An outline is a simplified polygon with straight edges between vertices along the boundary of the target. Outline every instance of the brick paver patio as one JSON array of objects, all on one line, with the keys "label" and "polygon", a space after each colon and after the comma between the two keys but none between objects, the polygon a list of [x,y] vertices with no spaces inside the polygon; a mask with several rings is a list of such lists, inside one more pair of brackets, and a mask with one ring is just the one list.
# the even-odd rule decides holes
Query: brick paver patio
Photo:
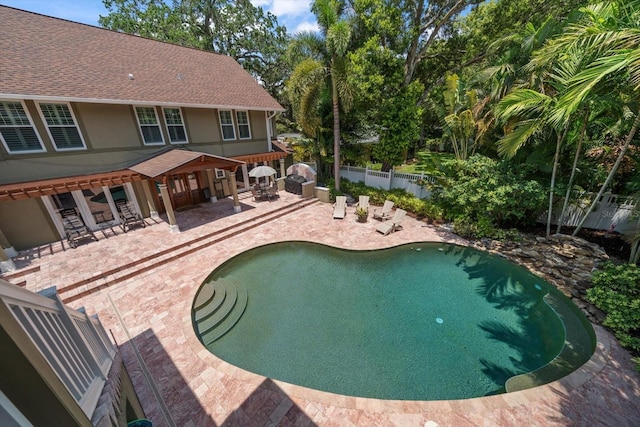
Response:
[{"label": "brick paver patio", "polygon": [[74,307],[84,306],[89,313],[97,313],[106,329],[110,330],[118,344],[147,416],[157,426],[208,426],[227,425],[250,426],[282,425],[293,426],[382,426],[386,425],[413,426],[437,425],[444,426],[640,426],[640,380],[629,359],[607,331],[596,326],[598,341],[596,353],[585,366],[559,381],[529,390],[487,397],[450,401],[388,401],[336,395],[272,380],[229,365],[208,352],[196,338],[191,321],[191,304],[198,288],[213,269],[232,256],[259,245],[286,240],[313,241],[344,248],[361,249],[383,248],[417,241],[441,241],[465,243],[448,233],[411,218],[405,220],[403,229],[387,236],[375,232],[376,222],[357,223],[351,206],[345,220],[333,220],[331,205],[313,201],[299,201],[298,196],[282,193],[280,201],[255,203],[247,195],[241,198],[243,212],[233,215],[231,201],[227,199],[176,214],[182,233],[169,234],[166,222],[147,219],[149,226],[124,233],[118,227],[98,234],[100,242],[88,242],[73,250],[59,243],[21,252],[16,260],[20,269],[2,278],[34,290],[56,285],[62,298]]}]

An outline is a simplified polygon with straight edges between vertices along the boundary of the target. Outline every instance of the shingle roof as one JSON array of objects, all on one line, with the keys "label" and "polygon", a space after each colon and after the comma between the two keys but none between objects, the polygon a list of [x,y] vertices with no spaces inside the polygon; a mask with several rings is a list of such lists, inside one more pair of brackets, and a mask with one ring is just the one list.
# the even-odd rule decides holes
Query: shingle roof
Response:
[{"label": "shingle roof", "polygon": [[233,171],[244,162],[223,157],[197,152],[186,150],[173,149],[161,153],[151,158],[138,163],[129,167],[128,169],[146,176],[153,178],[171,171],[189,163],[207,164],[212,168],[229,169]]},{"label": "shingle roof", "polygon": [[0,53],[0,97],[14,95],[28,99],[45,98],[120,103],[140,103],[162,105],[240,108],[260,110],[284,110],[232,57],[156,41],[87,25],[41,15],[0,5]]}]

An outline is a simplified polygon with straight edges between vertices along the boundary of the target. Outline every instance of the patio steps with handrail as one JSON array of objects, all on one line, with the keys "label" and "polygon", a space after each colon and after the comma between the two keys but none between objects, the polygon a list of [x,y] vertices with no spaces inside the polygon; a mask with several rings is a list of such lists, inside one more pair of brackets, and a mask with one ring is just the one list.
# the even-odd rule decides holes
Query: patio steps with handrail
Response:
[{"label": "patio steps with handrail", "polygon": [[318,199],[304,199],[288,205],[267,212],[260,216],[254,217],[215,231],[163,250],[143,257],[137,260],[100,273],[67,286],[58,286],[58,292],[65,303],[71,302],[119,283],[161,266],[167,263],[186,256],[237,235],[314,204],[319,203]]},{"label": "patio steps with handrail", "polygon": [[[245,310],[247,305],[248,297],[247,289],[240,283],[230,278],[226,278],[206,283],[199,292],[194,305],[193,316],[196,329],[201,340],[205,346],[210,344],[220,338],[232,328],[238,322]],[[203,298],[199,297],[204,293]]]}]

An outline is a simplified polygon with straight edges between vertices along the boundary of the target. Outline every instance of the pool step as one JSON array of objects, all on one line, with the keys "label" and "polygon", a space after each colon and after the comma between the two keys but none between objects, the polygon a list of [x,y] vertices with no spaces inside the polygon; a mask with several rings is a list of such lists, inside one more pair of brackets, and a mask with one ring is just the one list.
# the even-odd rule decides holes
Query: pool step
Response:
[{"label": "pool step", "polygon": [[206,283],[199,292],[194,304],[193,317],[197,332],[204,345],[208,345],[221,337],[233,327],[241,317],[246,307],[248,299],[248,294],[246,288],[240,283],[230,278],[226,278]]},{"label": "pool step", "polygon": [[[194,305],[195,314],[193,319],[197,322],[202,322],[212,315],[221,307],[227,296],[227,290],[225,286],[216,286],[212,283],[208,281],[202,288]],[[199,304],[204,298],[206,300]],[[212,296],[208,296],[210,292]],[[203,298],[199,297],[203,294]]]}]

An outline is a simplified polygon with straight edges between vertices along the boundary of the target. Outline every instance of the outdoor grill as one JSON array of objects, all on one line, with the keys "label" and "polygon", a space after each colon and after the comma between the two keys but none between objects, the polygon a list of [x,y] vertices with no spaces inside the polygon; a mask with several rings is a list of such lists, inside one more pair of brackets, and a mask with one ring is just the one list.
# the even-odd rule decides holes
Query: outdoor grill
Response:
[{"label": "outdoor grill", "polygon": [[302,195],[302,184],[306,182],[305,178],[299,175],[290,175],[285,178],[285,190],[290,193]]}]

